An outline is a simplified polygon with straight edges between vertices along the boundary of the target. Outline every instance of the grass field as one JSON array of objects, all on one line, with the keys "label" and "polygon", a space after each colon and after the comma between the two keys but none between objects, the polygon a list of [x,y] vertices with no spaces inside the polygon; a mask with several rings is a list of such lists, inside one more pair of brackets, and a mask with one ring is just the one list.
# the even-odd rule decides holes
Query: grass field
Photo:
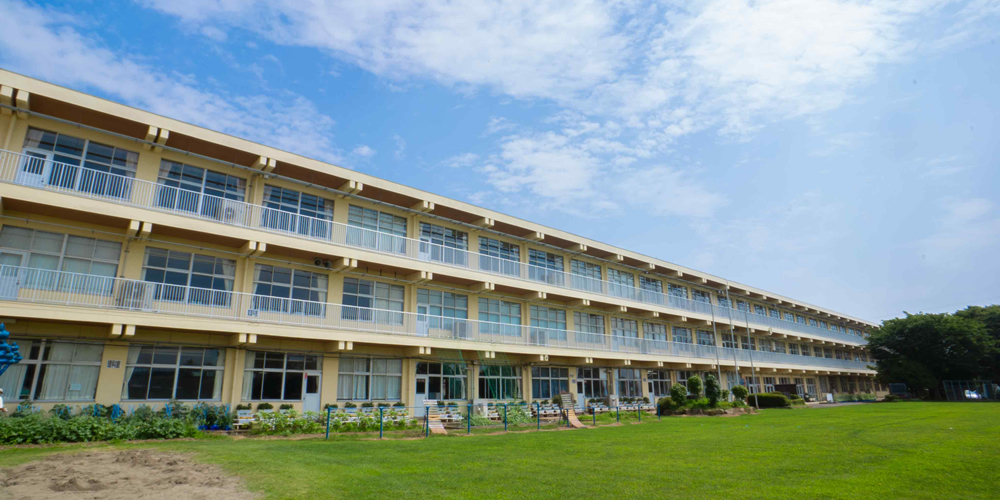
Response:
[{"label": "grass field", "polygon": [[[485,436],[375,441],[345,438],[334,440],[241,440],[217,439],[142,445],[124,445],[193,453],[198,460],[217,464],[245,479],[249,488],[272,498],[513,498],[695,498],[1000,499],[997,471],[1000,467],[1000,404],[896,403],[793,410],[767,410],[758,415],[727,418],[674,418],[575,431],[513,433]],[[0,450],[0,466],[8,467],[57,451],[36,448]]]}]

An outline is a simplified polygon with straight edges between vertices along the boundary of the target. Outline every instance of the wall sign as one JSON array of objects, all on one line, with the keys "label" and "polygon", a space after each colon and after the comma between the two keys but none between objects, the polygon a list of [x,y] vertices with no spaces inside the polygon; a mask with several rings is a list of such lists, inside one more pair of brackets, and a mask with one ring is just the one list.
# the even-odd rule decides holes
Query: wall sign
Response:
[{"label": "wall sign", "polygon": [[110,369],[117,369],[121,367],[121,360],[108,360],[107,363],[107,368]]}]

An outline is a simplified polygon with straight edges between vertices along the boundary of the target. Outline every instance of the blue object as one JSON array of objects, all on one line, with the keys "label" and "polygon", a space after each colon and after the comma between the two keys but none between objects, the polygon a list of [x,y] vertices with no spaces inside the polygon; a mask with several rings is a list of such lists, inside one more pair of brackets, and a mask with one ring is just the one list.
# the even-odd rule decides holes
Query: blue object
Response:
[{"label": "blue object", "polygon": [[3,375],[9,366],[19,363],[23,358],[19,351],[19,345],[8,343],[10,332],[6,330],[5,325],[0,322],[0,375]]}]

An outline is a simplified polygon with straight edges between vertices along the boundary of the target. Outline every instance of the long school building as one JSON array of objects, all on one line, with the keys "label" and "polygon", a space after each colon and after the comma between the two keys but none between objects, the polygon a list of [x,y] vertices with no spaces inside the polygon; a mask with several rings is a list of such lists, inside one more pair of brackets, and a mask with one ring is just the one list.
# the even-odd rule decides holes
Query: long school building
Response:
[{"label": "long school building", "polygon": [[596,241],[0,70],[0,317],[26,357],[0,378],[7,400],[40,404],[156,404],[171,400],[225,403],[287,402],[302,410],[319,410],[326,404],[401,402],[418,408],[423,401],[542,400],[567,390],[579,399],[663,396],[693,375],[716,374],[727,388],[741,382],[763,392],[778,384],[795,384],[802,394],[877,392],[865,350],[869,322]]}]

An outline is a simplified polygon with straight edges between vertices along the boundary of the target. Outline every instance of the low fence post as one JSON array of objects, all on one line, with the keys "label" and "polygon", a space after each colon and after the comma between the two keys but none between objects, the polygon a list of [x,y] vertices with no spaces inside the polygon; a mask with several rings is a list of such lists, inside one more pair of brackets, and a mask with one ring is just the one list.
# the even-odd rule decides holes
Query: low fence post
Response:
[{"label": "low fence post", "polygon": [[504,403],[504,427],[505,433],[508,429],[508,424],[507,407],[507,403]]},{"label": "low fence post", "polygon": [[618,406],[616,406],[616,422],[619,423],[620,423],[620,407]]},{"label": "low fence post", "polygon": [[380,420],[379,431],[379,436],[381,440],[383,438],[383,434],[384,412],[384,407],[379,407]]},{"label": "low fence post", "polygon": [[325,439],[329,440],[330,426],[330,421],[331,417],[332,407],[328,406],[327,409],[326,430],[326,435]]},{"label": "low fence post", "polygon": [[540,405],[539,403],[535,403],[536,409],[536,430],[540,430]]},{"label": "low fence post", "polygon": [[642,410],[641,406],[639,406],[637,412],[638,416],[638,420],[641,424],[641,418]]},{"label": "low fence post", "polygon": [[660,420],[662,419],[661,414],[661,408],[659,404],[657,404],[657,416],[658,420]]},{"label": "low fence post", "polygon": [[429,437],[429,406],[425,406],[425,437]]},{"label": "low fence post", "polygon": [[597,407],[593,408],[592,413],[593,424],[596,428],[596,408]]},{"label": "low fence post", "polygon": [[467,413],[466,417],[467,423],[467,434],[471,434],[471,426],[472,408],[472,404],[468,404],[467,407]]}]

